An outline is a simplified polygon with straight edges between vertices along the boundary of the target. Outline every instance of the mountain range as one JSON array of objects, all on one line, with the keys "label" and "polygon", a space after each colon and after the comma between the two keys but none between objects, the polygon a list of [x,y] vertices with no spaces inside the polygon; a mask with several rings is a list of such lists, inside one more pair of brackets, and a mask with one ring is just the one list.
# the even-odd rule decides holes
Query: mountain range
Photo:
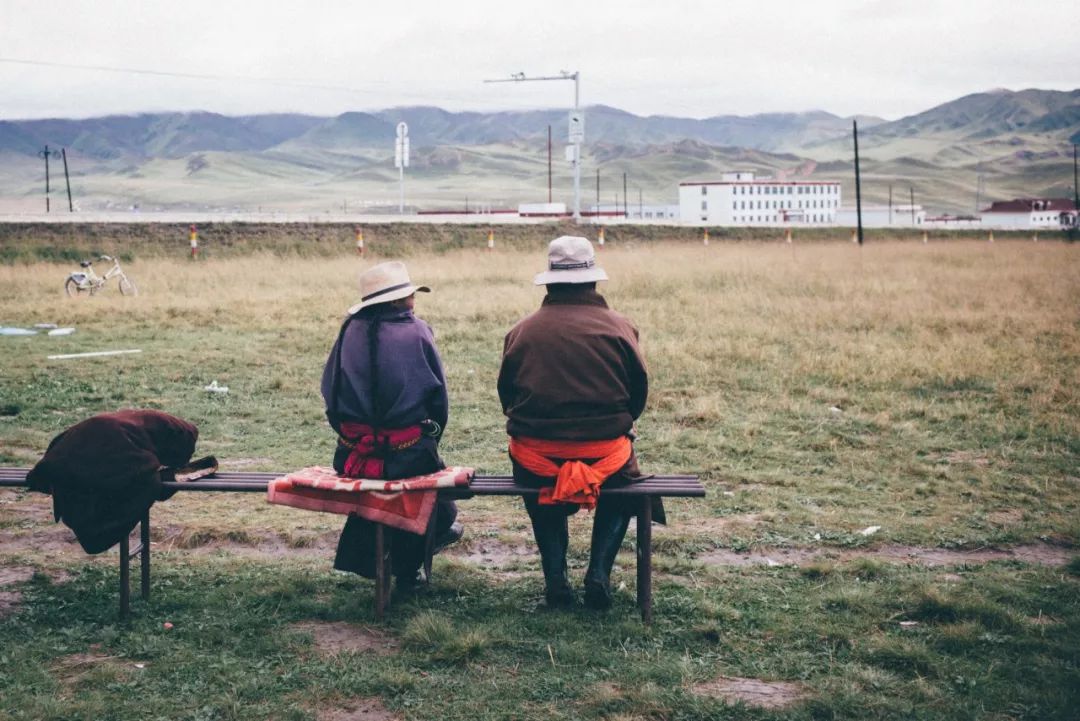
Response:
[{"label": "mountain range", "polygon": [[[450,112],[434,107],[406,107],[325,117],[297,114],[270,114],[234,117],[205,112],[148,114],[92,118],[0,121],[0,210],[33,209],[40,197],[43,168],[38,153],[45,146],[66,148],[73,175],[73,190],[84,209],[117,207],[322,210],[355,203],[371,206],[390,203],[397,195],[397,174],[392,163],[395,125],[408,123],[413,160],[407,173],[410,205],[428,207],[463,201],[507,205],[546,198],[548,127],[555,146],[556,200],[567,200],[568,169],[562,159],[567,111]],[[974,93],[894,122],[870,116],[841,117],[822,111],[692,119],[658,115],[644,117],[606,106],[586,107],[585,178],[598,172],[603,179],[602,203],[621,193],[620,175],[625,172],[649,202],[672,202],[678,181],[710,178],[735,167],[799,177],[851,180],[851,122],[858,119],[865,189],[870,200],[883,199],[890,186],[918,188],[922,203],[935,210],[971,211],[975,198],[1071,194],[1071,144],[1080,142],[1080,91],[1029,90]]]}]

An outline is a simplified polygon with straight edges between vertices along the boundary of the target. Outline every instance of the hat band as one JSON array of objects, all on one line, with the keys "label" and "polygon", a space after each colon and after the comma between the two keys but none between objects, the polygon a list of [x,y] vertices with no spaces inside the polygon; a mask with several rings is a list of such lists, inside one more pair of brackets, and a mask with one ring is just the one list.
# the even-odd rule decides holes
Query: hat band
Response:
[{"label": "hat band", "polygon": [[587,261],[572,263],[549,263],[549,270],[568,270],[583,269],[592,267],[596,264],[594,259],[590,259]]},{"label": "hat band", "polygon": [[411,281],[388,287],[361,297],[361,302],[365,302],[371,299],[397,290],[411,286]]}]

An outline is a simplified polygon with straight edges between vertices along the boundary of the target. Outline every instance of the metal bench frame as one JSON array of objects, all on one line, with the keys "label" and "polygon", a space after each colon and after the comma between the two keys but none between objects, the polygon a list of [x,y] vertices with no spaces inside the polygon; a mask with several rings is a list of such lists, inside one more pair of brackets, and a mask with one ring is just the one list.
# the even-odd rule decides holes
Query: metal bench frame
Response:
[{"label": "metal bench frame", "polygon": [[[601,489],[601,495],[633,496],[640,499],[636,529],[637,602],[643,620],[647,625],[652,619],[652,497],[705,497],[705,490],[697,476],[689,475],[648,476],[635,484]],[[149,599],[151,563],[150,540],[150,515],[148,510],[138,524],[140,541],[133,550],[128,537],[124,537],[119,544],[120,586],[119,590],[120,618],[126,618],[130,612],[130,560],[136,556],[140,556],[140,589],[143,600]],[[180,491],[265,493],[269,482],[286,474],[277,472],[219,472],[196,481],[162,483],[165,488]],[[442,489],[439,493],[458,500],[481,496],[536,496],[540,490],[517,485],[511,476],[475,476],[469,487]],[[392,549],[383,524],[375,524],[375,546],[376,566],[374,615],[377,620],[383,619],[390,605],[390,565]],[[0,487],[25,487],[28,468],[0,467]],[[426,558],[424,564],[425,576],[430,579],[434,542],[434,523],[428,529]]]}]

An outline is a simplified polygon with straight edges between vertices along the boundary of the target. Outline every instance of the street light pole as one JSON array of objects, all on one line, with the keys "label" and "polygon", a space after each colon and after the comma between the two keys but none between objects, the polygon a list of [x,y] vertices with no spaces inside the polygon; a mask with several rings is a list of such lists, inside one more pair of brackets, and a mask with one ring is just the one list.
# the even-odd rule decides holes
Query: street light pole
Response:
[{"label": "street light pole", "polygon": [[513,73],[510,78],[483,80],[487,83],[574,80],[574,104],[570,119],[570,134],[569,141],[573,149],[573,157],[571,161],[574,169],[574,196],[573,217],[574,221],[580,221],[580,185],[581,148],[584,137],[583,119],[580,112],[580,72],[576,72],[560,71],[560,75],[528,77],[523,72]]}]

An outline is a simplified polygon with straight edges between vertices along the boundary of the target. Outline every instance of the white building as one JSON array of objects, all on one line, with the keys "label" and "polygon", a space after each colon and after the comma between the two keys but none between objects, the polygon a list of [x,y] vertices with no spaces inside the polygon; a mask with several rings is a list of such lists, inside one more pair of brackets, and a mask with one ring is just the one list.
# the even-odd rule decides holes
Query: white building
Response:
[{"label": "white building", "polygon": [[1059,230],[1077,226],[1077,208],[1072,200],[1056,198],[1058,199],[1016,199],[1009,201],[997,201],[992,203],[990,207],[981,211],[983,227],[1006,229],[1036,229]]},{"label": "white building", "polygon": [[[926,219],[926,213],[922,206],[917,204],[883,205],[871,205],[863,204],[862,209],[862,223],[864,228],[913,227],[921,227]],[[857,227],[857,207],[846,207],[839,209],[836,215],[836,225],[851,227]]]},{"label": "white building", "polygon": [[834,224],[841,199],[841,187],[838,181],[782,181],[771,179],[756,180],[752,172],[739,171],[722,174],[720,181],[679,183],[679,217],[683,224],[718,226],[817,226]]}]

